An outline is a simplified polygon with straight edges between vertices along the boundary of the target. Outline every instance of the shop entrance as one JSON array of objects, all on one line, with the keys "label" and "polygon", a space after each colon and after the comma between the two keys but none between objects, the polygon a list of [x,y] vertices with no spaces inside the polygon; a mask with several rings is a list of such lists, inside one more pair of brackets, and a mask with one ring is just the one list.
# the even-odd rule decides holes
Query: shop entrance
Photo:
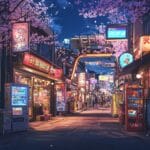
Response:
[{"label": "shop entrance", "polygon": [[34,76],[29,73],[25,73],[16,71],[14,76],[15,78],[15,83],[20,83],[29,85],[30,89],[29,106],[28,110],[29,116],[30,121],[38,120],[42,120],[43,119],[42,116],[46,114],[51,114],[51,82],[53,82],[48,79],[42,78],[43,77]]},{"label": "shop entrance", "polygon": [[50,114],[50,81],[42,80],[39,78],[34,78],[33,93],[32,92],[33,96],[33,116],[34,116],[36,120],[41,120],[41,116],[43,115],[47,115]]}]

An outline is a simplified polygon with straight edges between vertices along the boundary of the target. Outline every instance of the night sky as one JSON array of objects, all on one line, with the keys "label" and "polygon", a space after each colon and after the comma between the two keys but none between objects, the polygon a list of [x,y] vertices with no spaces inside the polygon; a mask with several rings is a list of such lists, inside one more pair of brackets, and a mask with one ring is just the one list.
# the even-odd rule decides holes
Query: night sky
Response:
[{"label": "night sky", "polygon": [[[74,4],[75,0],[51,0],[51,12],[52,16],[54,19],[54,23],[52,27],[55,31],[55,33],[58,33],[58,40],[62,43],[65,38],[69,38],[69,39],[75,36],[76,34],[77,36],[84,35],[90,35],[97,34],[98,32],[95,27],[96,25],[100,25],[101,23],[105,23],[107,22],[106,18],[102,17],[91,19],[86,19],[82,16],[79,16],[79,12],[77,11],[80,9],[75,3]],[[93,71],[97,73],[98,74],[105,74],[112,73],[115,71],[111,68],[108,68],[97,65],[86,65],[86,67],[89,71]],[[98,61],[96,58],[94,61]],[[102,61],[108,61],[106,60],[108,59],[104,60]],[[109,61],[112,62],[114,61]]]},{"label": "night sky", "polygon": [[[93,34],[98,32],[95,28],[96,23],[97,24],[100,24],[101,21],[105,21],[104,18],[100,18],[100,20],[97,19],[99,18],[93,19],[86,19],[82,17],[84,16],[79,16],[78,10],[79,10],[78,6],[74,4],[75,0],[51,0],[51,10],[52,16],[54,19],[54,23],[52,27],[54,28],[56,33],[60,33],[57,35],[59,35],[58,37],[60,41],[63,41],[64,38],[70,38],[75,36],[76,35],[82,35]],[[54,5],[54,6],[52,5],[53,3]]]},{"label": "night sky", "polygon": [[62,30],[61,32],[60,39],[62,39],[72,37],[75,35],[79,35],[84,32],[85,32],[85,25],[86,27],[84,19],[78,15],[78,12],[75,6],[74,6],[75,9],[72,8],[74,7],[67,7],[66,9],[61,9],[59,14],[59,18],[57,22],[59,24],[62,26]]}]

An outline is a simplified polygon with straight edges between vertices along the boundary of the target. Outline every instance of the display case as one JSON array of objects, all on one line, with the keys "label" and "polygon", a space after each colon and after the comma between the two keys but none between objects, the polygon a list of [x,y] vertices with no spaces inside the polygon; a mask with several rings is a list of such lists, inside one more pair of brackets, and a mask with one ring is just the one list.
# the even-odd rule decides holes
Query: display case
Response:
[{"label": "display case", "polygon": [[125,126],[128,131],[140,131],[144,130],[144,107],[143,92],[143,88],[137,84],[127,84],[125,87]]}]

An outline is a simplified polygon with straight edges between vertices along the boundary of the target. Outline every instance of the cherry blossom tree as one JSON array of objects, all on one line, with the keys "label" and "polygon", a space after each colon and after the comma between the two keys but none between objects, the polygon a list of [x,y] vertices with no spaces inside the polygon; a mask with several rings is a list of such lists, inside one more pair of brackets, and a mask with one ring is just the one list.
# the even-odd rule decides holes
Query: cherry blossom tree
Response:
[{"label": "cherry blossom tree", "polygon": [[85,18],[93,18],[102,17],[104,16],[108,18],[111,23],[123,23],[134,22],[138,20],[141,20],[142,16],[150,10],[150,1],[148,0],[89,0],[88,2],[85,0],[76,0],[76,3],[79,7],[79,15],[83,16]]},{"label": "cherry blossom tree", "polygon": [[[110,24],[127,24],[131,31],[132,29],[132,23],[141,22],[142,24],[142,19],[145,14],[150,13],[150,0],[87,0],[76,0],[75,2],[77,5],[79,9],[79,15],[83,16],[86,19],[90,19],[95,20],[96,23],[98,19],[99,20],[100,20],[98,24],[95,25],[95,28],[99,31],[100,35],[101,33],[105,33],[105,25]],[[124,41],[124,43],[121,41],[117,41],[111,42],[113,46],[113,49],[115,49],[116,54],[115,54],[117,58],[121,53],[126,52],[128,48],[128,44],[131,50],[133,45],[133,39],[132,35],[133,34],[129,35],[129,41],[131,41],[132,42],[128,43],[126,42],[128,41]],[[124,51],[122,51],[118,50],[120,49]]]},{"label": "cherry blossom tree", "polygon": [[[30,22],[30,25],[35,28],[44,30],[46,34],[47,33],[48,33],[49,28],[53,20],[50,16],[48,12],[49,7],[45,4],[45,0],[40,0],[35,2],[34,0],[0,0],[0,21],[0,34],[5,36],[1,36],[1,38],[0,42],[2,42],[7,39],[7,41],[10,37],[10,32],[12,27],[12,23],[16,22],[25,21]],[[47,36],[40,35],[37,33],[32,33],[31,35],[30,42],[33,43],[40,43],[51,44],[53,36],[52,33]]]}]

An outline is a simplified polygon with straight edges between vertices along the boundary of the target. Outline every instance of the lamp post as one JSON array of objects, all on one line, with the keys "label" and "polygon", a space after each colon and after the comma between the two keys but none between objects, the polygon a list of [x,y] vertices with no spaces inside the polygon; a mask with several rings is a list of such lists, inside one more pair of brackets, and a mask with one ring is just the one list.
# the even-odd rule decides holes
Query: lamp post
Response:
[{"label": "lamp post", "polygon": [[50,92],[51,102],[50,106],[51,114],[54,116],[56,116],[56,90],[54,81],[52,81],[50,85],[51,93]]}]

